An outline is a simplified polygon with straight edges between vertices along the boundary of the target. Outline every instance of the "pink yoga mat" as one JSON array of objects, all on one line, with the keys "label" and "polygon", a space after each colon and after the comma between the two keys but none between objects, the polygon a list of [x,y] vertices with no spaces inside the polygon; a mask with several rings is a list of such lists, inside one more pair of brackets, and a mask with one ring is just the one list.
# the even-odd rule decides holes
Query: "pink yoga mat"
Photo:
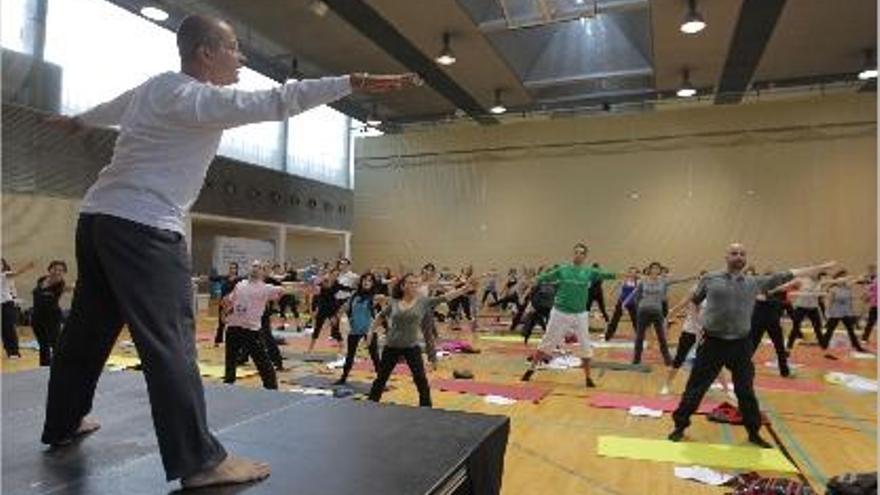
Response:
[{"label": "pink yoga mat", "polygon": [[[656,397],[646,397],[631,395],[619,394],[601,393],[595,395],[590,398],[589,403],[592,407],[620,409],[628,410],[630,407],[639,406],[666,412],[672,412],[677,408],[680,398],[679,396]],[[703,400],[698,409],[696,414],[707,414],[717,407],[720,403]]]},{"label": "pink yoga mat", "polygon": [[824,390],[822,384],[814,381],[809,381],[798,379],[770,377],[764,376],[758,376],[755,380],[755,387],[764,390],[799,392],[818,392]]},{"label": "pink yoga mat", "polygon": [[527,400],[537,403],[544,397],[549,394],[549,390],[535,386],[521,385],[508,385],[497,383],[481,382],[469,380],[459,380],[437,379],[431,381],[431,386],[439,390],[480,395],[496,395],[518,400]]}]

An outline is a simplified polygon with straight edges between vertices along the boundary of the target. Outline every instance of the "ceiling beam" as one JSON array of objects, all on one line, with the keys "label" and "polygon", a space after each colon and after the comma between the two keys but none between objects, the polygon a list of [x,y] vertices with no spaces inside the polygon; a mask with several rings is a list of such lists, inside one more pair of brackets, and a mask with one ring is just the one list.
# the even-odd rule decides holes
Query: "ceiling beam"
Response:
[{"label": "ceiling beam", "polygon": [[428,85],[480,124],[498,124],[498,120],[490,115],[477,100],[435,64],[433,60],[425,55],[374,9],[363,0],[324,0],[325,4],[341,18],[345,20],[363,35],[408,69],[420,75]]},{"label": "ceiling beam", "polygon": [[715,104],[736,104],[741,101],[753,77],[786,3],[786,0],[744,0],[739,15],[715,97]]},{"label": "ceiling beam", "polygon": [[524,80],[522,85],[529,89],[537,89],[556,86],[566,85],[570,85],[604,79],[611,79],[653,75],[653,70],[649,67],[644,68],[630,69],[621,70],[579,74],[574,76],[556,77],[541,79]]}]

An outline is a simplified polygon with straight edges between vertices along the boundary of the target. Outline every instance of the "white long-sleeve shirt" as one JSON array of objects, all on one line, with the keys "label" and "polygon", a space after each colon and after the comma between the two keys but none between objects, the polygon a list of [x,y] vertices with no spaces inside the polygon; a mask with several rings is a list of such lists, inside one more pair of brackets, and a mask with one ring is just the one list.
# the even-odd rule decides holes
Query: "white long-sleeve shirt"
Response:
[{"label": "white long-sleeve shirt", "polygon": [[245,91],[206,84],[180,72],[166,72],[152,78],[112,100],[78,115],[85,124],[95,126],[120,125],[120,130],[110,164],[102,169],[95,184],[87,191],[80,212],[107,214],[161,229],[170,230],[185,234],[184,220],[202,188],[207,170],[217,151],[223,130],[256,122],[279,121],[312,108],[337,100],[352,93],[348,76],[288,82],[275,88],[261,91]]}]

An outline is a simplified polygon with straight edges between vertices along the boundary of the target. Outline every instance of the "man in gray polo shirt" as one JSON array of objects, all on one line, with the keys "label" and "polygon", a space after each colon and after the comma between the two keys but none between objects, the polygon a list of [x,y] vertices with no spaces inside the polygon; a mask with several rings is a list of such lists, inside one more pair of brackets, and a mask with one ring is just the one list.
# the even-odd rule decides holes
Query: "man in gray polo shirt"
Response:
[{"label": "man in gray polo shirt", "polygon": [[752,362],[753,346],[749,337],[752,313],[756,296],[760,291],[775,287],[799,276],[807,276],[833,267],[837,262],[831,262],[818,266],[794,269],[764,276],[753,276],[742,274],[746,263],[746,251],[743,245],[735,243],[728,247],[726,255],[727,270],[707,274],[700,280],[691,302],[697,306],[705,300],[706,305],[702,312],[704,337],[698,349],[695,363],[680,402],[673,414],[675,428],[668,437],[670,441],[680,441],[690,423],[690,417],[697,409],[704,395],[724,366],[731,371],[738,403],[743,416],[743,423],[749,434],[749,441],[764,448],[773,448],[759,434],[761,420],[758,402],[754,392],[754,367]]}]

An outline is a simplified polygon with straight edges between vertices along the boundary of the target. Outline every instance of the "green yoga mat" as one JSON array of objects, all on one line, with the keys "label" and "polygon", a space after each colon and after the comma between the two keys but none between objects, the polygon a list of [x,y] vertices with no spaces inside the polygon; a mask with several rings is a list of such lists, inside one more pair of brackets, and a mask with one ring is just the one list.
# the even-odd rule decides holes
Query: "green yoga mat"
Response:
[{"label": "green yoga mat", "polygon": [[635,364],[622,362],[602,361],[591,361],[591,368],[618,371],[631,371],[643,373],[650,373],[652,370],[652,366],[645,364]]},{"label": "green yoga mat", "polygon": [[694,464],[735,469],[745,469],[757,471],[797,472],[797,468],[777,449],[766,449],[754,447],[684,442],[673,442],[665,440],[647,439],[611,436],[599,436],[597,446],[597,452],[600,456],[661,462],[667,462],[688,465]]}]

